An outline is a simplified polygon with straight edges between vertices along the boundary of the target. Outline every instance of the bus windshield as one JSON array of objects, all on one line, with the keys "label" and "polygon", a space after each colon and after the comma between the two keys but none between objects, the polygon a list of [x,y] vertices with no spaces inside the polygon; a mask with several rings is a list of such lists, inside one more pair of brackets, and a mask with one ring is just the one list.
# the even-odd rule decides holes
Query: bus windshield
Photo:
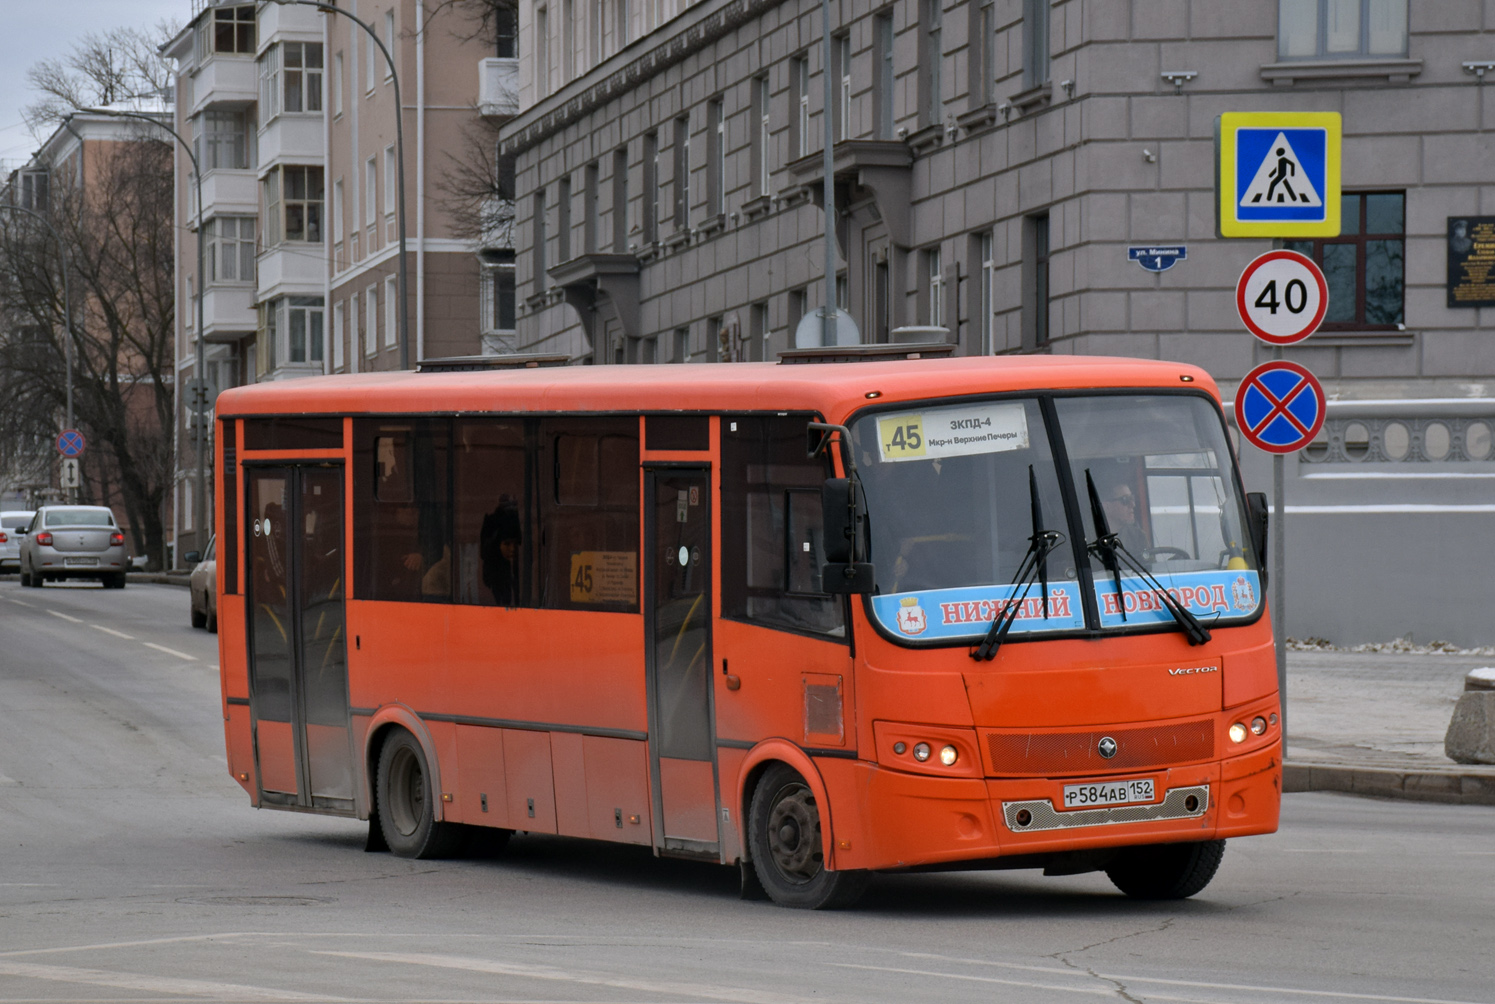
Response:
[{"label": "bus windshield", "polygon": [[[1207,626],[1256,615],[1261,583],[1219,411],[1205,398],[1193,395],[1109,394],[1053,397],[1057,428],[1050,428],[1037,398],[920,405],[863,416],[851,428],[867,501],[870,553],[877,577],[871,608],[883,628],[894,636],[917,641],[973,642],[981,637],[1005,606],[1018,604],[1011,634],[1178,627],[1153,584],[1124,563],[1112,570],[1090,547],[1098,538],[1088,490],[1093,483],[1110,533],[1131,558]],[[1046,557],[1046,579],[1020,589],[1013,583],[1036,531],[1057,531],[1065,537]],[[1066,498],[1052,450],[1062,441],[1074,494]],[[1094,620],[1087,620],[1086,590],[1093,590]],[[1075,526],[1083,528],[1084,540],[1073,539]]]}]

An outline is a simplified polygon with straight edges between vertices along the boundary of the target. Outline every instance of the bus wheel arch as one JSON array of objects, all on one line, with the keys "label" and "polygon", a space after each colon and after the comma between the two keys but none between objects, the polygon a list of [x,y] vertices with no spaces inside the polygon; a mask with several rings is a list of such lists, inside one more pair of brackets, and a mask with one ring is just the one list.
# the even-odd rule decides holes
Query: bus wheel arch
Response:
[{"label": "bus wheel arch", "polygon": [[[432,739],[424,724],[414,712],[402,705],[390,705],[378,710],[372,718],[365,739],[363,788],[370,819],[377,814],[377,791],[378,769],[383,747],[393,734],[402,729],[414,737],[421,747],[428,773],[428,779],[433,791],[438,793],[443,790],[441,783],[441,768]],[[436,796],[433,800],[434,819],[441,822],[444,818],[445,804]]]}]

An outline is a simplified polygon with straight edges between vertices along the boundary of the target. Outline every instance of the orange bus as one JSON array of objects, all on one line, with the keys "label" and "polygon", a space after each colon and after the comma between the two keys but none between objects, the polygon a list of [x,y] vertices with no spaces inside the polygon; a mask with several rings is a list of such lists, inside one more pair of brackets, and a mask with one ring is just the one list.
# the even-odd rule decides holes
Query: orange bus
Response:
[{"label": "orange bus", "polygon": [[1214,382],[1202,369],[1167,362],[1073,357],[927,358],[903,345],[789,353],[781,363],[574,368],[516,356],[485,369],[429,363],[421,371],[307,378],[229,390],[219,397],[217,424],[220,655],[228,766],[255,806],[367,818],[371,845],[416,858],[456,854],[476,827],[617,841],[740,867],[745,892],[802,908],[850,904],[875,870],[1035,867],[1056,875],[1101,870],[1128,896],[1189,897],[1213,878],[1227,837],[1273,832],[1278,825],[1282,744],[1274,655],[1263,590],[1265,499],[1244,494]]}]

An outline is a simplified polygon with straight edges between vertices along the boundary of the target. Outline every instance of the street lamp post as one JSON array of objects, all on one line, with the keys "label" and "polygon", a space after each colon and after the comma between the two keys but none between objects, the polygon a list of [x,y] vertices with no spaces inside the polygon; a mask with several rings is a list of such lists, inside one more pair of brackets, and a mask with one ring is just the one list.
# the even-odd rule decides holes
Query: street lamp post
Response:
[{"label": "street lamp post", "polygon": [[[60,234],[42,214],[17,205],[0,203],[1,208],[34,218],[48,230],[57,244],[60,258],[63,293],[63,314],[66,337],[65,353],[66,363],[65,394],[65,428],[70,429],[74,428],[73,375],[74,333],[73,329],[66,249]],[[70,497],[75,489],[69,489]]]},{"label": "street lamp post", "polygon": [[[151,124],[170,134],[182,147],[193,166],[197,204],[196,277],[196,325],[194,374],[199,393],[206,395],[204,319],[205,276],[204,271],[204,248],[206,237],[203,221],[202,174],[197,157],[190,143],[175,130],[151,115],[126,110],[85,108],[80,112],[111,117],[137,119]],[[194,526],[199,537],[205,531],[207,517],[206,466],[207,420],[205,412],[196,412],[198,416],[194,423],[197,465],[193,512]],[[203,540],[198,550],[205,552],[207,542]]]},{"label": "street lamp post", "polygon": [[398,313],[399,363],[401,369],[410,369],[410,345],[407,303],[408,272],[406,257],[407,234],[403,131],[403,113],[398,70],[391,54],[373,27],[348,11],[321,0],[271,0],[281,6],[299,6],[310,7],[325,13],[340,15],[354,22],[367,34],[383,55],[389,67],[394,90],[397,174],[397,221],[399,250],[398,267]]}]

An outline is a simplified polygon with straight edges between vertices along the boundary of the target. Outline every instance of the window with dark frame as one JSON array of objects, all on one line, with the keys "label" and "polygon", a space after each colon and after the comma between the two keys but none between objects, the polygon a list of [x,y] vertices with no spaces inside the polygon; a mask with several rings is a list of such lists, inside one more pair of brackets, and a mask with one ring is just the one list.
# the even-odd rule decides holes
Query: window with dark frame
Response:
[{"label": "window with dark frame", "polygon": [[1024,61],[1024,84],[1026,89],[1037,87],[1050,81],[1050,0],[1024,0],[1023,31]]},{"label": "window with dark frame", "polygon": [[890,140],[894,135],[894,120],[893,97],[895,80],[893,50],[893,22],[891,13],[876,15],[873,25],[873,39],[875,48],[874,87],[875,112],[877,139]]},{"label": "window with dark frame", "polygon": [[214,52],[222,54],[254,54],[256,47],[255,4],[246,4],[230,7],[219,7],[214,10]]},{"label": "window with dark frame", "polygon": [[690,140],[688,116],[682,115],[674,120],[673,144],[674,148],[674,175],[673,179],[674,197],[674,225],[677,230],[686,230],[689,226],[690,194]]},{"label": "window with dark frame", "polygon": [[924,13],[920,24],[923,45],[920,55],[920,91],[921,125],[926,127],[939,124],[943,117],[942,80],[942,65],[943,53],[942,24],[943,0],[923,0]]},{"label": "window with dark frame", "polygon": [[1329,304],[1321,330],[1399,330],[1405,321],[1405,193],[1401,191],[1344,193],[1341,204],[1341,234],[1337,237],[1308,241],[1284,241],[1283,246],[1310,256],[1323,270],[1329,293]]}]

